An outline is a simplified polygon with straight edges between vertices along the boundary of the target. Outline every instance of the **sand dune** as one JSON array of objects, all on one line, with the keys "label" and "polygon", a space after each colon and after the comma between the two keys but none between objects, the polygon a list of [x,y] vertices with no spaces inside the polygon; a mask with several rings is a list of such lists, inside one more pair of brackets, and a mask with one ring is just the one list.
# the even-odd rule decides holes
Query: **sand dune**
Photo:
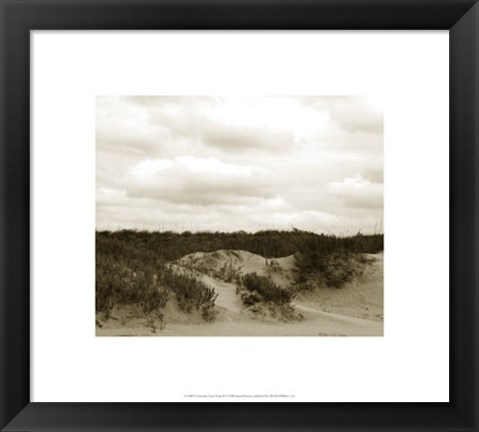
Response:
[{"label": "sand dune", "polygon": [[166,328],[153,331],[140,316],[131,315],[126,319],[121,308],[114,311],[118,318],[106,322],[101,329],[97,327],[97,335],[114,336],[116,335],[198,336],[383,336],[383,254],[369,255],[373,262],[368,264],[363,275],[357,280],[340,289],[322,288],[309,293],[297,296],[293,302],[294,308],[305,317],[302,321],[281,322],[273,320],[258,320],[243,307],[234,282],[225,282],[222,278],[228,279],[231,273],[245,274],[255,272],[260,275],[269,275],[278,285],[287,286],[293,281],[294,256],[273,259],[269,259],[244,251],[234,251],[223,250],[210,253],[197,252],[186,256],[171,265],[179,271],[190,273],[215,289],[218,296],[216,301],[217,317],[214,323],[203,322],[199,316],[182,313],[170,304],[165,312]]}]

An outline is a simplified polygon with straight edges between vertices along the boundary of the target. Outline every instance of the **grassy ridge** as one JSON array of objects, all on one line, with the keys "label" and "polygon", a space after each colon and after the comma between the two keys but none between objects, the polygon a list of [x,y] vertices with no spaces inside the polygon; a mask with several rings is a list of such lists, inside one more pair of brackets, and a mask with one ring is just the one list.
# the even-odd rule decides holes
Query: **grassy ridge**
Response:
[{"label": "grassy ridge", "polygon": [[236,232],[232,233],[208,232],[191,233],[157,232],[123,230],[119,231],[96,231],[96,254],[106,254],[124,257],[130,260],[137,260],[155,262],[159,260],[164,262],[175,260],[194,252],[211,252],[222,249],[243,250],[260,255],[267,258],[277,258],[299,253],[328,253],[339,250],[345,250],[352,253],[376,253],[383,250],[383,234],[369,235],[358,234],[348,237],[340,237],[297,230],[289,231],[260,231],[256,233]]}]

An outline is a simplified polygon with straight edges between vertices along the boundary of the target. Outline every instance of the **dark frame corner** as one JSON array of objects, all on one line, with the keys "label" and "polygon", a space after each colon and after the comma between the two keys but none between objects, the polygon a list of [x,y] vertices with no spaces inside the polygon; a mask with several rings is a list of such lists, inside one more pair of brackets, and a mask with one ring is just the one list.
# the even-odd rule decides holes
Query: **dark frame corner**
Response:
[{"label": "dark frame corner", "polygon": [[[86,430],[94,431],[139,430],[199,431],[204,430],[303,430],[397,430],[478,431],[479,355],[478,192],[479,154],[478,150],[479,88],[479,5],[477,0],[261,0],[252,1],[232,0],[183,0],[174,2],[162,0],[0,0],[0,79],[0,321],[1,329],[0,362],[0,429],[6,431]],[[30,30],[36,29],[405,29],[449,29],[450,51],[450,403],[262,404],[172,404],[30,403],[30,86]]]}]

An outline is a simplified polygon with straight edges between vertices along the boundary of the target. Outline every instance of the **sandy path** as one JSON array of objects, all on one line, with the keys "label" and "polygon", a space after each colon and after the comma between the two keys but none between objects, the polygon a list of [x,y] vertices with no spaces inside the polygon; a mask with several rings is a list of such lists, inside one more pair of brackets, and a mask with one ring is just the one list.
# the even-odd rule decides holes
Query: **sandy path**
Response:
[{"label": "sandy path", "polygon": [[216,307],[222,308],[228,311],[236,314],[240,313],[242,308],[241,301],[238,295],[236,295],[236,287],[234,284],[221,281],[214,279],[207,275],[203,275],[201,279],[205,283],[211,287],[214,288],[218,296],[215,303]]}]

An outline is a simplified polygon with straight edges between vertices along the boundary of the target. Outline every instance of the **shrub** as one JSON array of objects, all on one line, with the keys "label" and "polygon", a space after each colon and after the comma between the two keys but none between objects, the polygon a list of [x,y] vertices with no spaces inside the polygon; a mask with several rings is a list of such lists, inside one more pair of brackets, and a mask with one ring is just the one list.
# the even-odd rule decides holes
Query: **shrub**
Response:
[{"label": "shrub", "polygon": [[145,313],[149,313],[163,309],[166,305],[170,297],[170,291],[159,284],[157,276],[153,274],[145,275],[143,274],[140,279],[139,284],[139,289],[140,301],[142,308]]},{"label": "shrub", "polygon": [[264,300],[261,295],[256,292],[252,292],[244,290],[240,291],[239,291],[241,299],[244,305],[248,306],[252,306],[263,301],[265,301]]},{"label": "shrub", "polygon": [[217,279],[219,279],[225,282],[230,283],[231,283],[238,280],[239,279],[240,273],[238,269],[231,263],[225,263],[223,266],[213,271],[212,276]]},{"label": "shrub", "polygon": [[162,283],[169,287],[176,295],[179,308],[184,311],[190,313],[194,310],[201,310],[203,318],[210,321],[214,315],[214,308],[216,299],[218,295],[213,288],[208,286],[194,277],[179,273],[169,268],[165,268],[160,277]]},{"label": "shrub", "polygon": [[108,318],[113,307],[117,304],[139,304],[145,313],[149,313],[164,308],[169,298],[169,290],[159,284],[158,278],[151,268],[146,267],[143,271],[136,272],[115,262],[111,257],[103,257],[99,260],[97,256],[96,275],[96,310],[100,312],[105,312]]},{"label": "shrub", "polygon": [[[322,253],[316,249],[300,253],[296,255],[296,282],[305,290],[311,290],[318,284],[334,288],[340,288],[362,274],[365,266],[370,260],[363,254],[350,252],[346,250],[342,249],[334,251],[325,251]],[[316,280],[315,284],[312,280]]]},{"label": "shrub", "polygon": [[242,295],[242,300],[244,304],[249,305],[259,301],[270,302],[280,305],[289,303],[294,297],[292,293],[276,284],[268,277],[260,276],[255,273],[249,273],[242,277],[241,280],[242,285],[247,292]]},{"label": "shrub", "polygon": [[279,320],[285,322],[296,321],[300,321],[304,319],[304,316],[296,311],[293,305],[289,303],[280,305],[276,304],[272,302],[258,302],[248,307],[248,309],[255,317],[263,319],[270,319]]}]

